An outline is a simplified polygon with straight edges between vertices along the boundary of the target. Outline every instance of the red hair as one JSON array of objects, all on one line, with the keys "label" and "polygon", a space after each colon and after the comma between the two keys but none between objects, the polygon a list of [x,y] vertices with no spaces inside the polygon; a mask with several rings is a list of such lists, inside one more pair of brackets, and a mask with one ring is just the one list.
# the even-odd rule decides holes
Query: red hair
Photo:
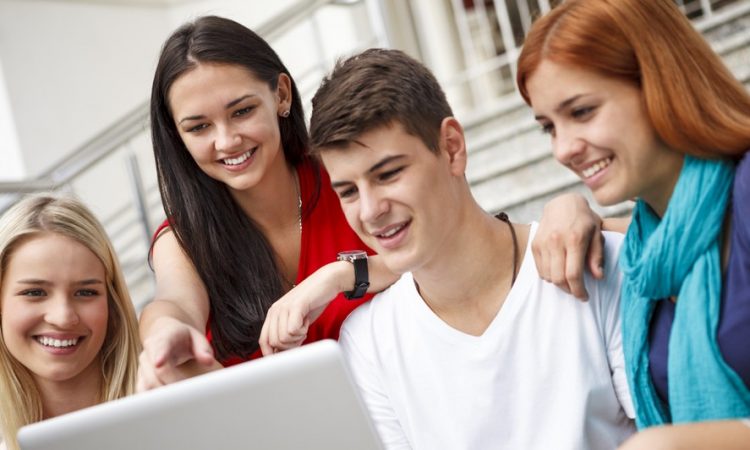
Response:
[{"label": "red hair", "polygon": [[518,61],[517,84],[526,103],[531,104],[526,86],[527,81],[543,60],[593,70],[603,75],[631,81],[641,88],[650,121],[660,138],[673,149],[696,156],[740,156],[750,148],[750,95],[732,74],[671,0],[568,0],[535,22],[528,34]]}]

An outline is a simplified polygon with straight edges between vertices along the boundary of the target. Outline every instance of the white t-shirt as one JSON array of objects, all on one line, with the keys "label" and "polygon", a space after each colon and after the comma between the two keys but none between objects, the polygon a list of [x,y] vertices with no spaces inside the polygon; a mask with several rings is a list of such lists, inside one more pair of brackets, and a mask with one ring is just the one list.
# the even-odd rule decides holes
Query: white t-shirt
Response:
[{"label": "white t-shirt", "polygon": [[587,277],[588,303],[578,300],[539,278],[529,245],[516,281],[499,312],[482,336],[472,336],[452,328],[434,314],[418,294],[411,274],[405,274],[392,286],[353,312],[342,326],[340,341],[354,377],[387,449],[411,448],[423,450],[530,449],[613,449],[636,430],[632,422],[633,410],[624,370],[619,319],[619,275],[616,256],[622,241],[621,235],[606,233],[605,277],[601,282]]}]

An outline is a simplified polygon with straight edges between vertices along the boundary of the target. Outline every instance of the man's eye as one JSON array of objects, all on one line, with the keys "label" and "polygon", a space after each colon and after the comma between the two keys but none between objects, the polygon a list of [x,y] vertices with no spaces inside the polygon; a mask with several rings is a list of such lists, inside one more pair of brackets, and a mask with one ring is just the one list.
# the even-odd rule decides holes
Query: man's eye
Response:
[{"label": "man's eye", "polygon": [[346,198],[353,196],[356,192],[356,188],[352,187],[338,192],[339,197],[343,199]]},{"label": "man's eye", "polygon": [[398,167],[398,168],[388,171],[381,173],[378,178],[383,181],[386,181],[392,178],[399,173],[405,168],[403,167]]}]

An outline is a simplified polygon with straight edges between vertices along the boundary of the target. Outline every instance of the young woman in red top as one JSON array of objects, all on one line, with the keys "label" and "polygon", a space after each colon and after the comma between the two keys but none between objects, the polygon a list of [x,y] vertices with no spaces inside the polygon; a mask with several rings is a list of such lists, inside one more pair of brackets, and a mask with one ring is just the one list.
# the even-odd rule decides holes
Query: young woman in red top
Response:
[{"label": "young woman in red top", "polygon": [[[330,299],[354,286],[352,263],[336,260],[338,251],[367,249],[348,226],[326,173],[315,161],[306,156],[308,138],[300,96],[288,70],[265,41],[246,27],[222,17],[202,17],[177,29],[164,44],[153,82],[151,104],[152,137],[163,204],[169,220],[156,234],[152,252],[157,285],[154,300],[142,312],[140,326],[144,350],[140,358],[138,389],[147,389],[258,356],[324,338],[337,338],[341,322],[363,300]],[[368,262],[372,291],[382,289],[396,279],[373,257]]]}]

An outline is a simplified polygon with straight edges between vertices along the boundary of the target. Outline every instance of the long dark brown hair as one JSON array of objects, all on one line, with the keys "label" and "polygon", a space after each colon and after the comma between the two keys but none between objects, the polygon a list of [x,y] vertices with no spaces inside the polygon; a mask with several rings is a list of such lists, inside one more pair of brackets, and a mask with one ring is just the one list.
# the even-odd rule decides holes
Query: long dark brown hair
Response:
[{"label": "long dark brown hair", "polygon": [[169,89],[178,78],[201,63],[225,63],[244,67],[259,80],[266,82],[272,91],[277,88],[279,74],[286,74],[291,79],[292,101],[289,118],[279,118],[281,141],[287,163],[295,167],[304,161],[308,138],[300,96],[293,78],[278,56],[265,40],[246,27],[229,19],[206,15],[182,26],[169,37],[163,46],[153,81],[151,100],[151,129],[160,190],[165,212],[178,241],[191,260],[206,287],[210,301],[210,328],[217,357],[221,360],[231,356],[246,357],[257,349],[260,330],[269,306],[284,293],[284,283],[273,249],[258,227],[242,210],[223,183],[209,177],[198,167],[179,136],[168,102]]}]

